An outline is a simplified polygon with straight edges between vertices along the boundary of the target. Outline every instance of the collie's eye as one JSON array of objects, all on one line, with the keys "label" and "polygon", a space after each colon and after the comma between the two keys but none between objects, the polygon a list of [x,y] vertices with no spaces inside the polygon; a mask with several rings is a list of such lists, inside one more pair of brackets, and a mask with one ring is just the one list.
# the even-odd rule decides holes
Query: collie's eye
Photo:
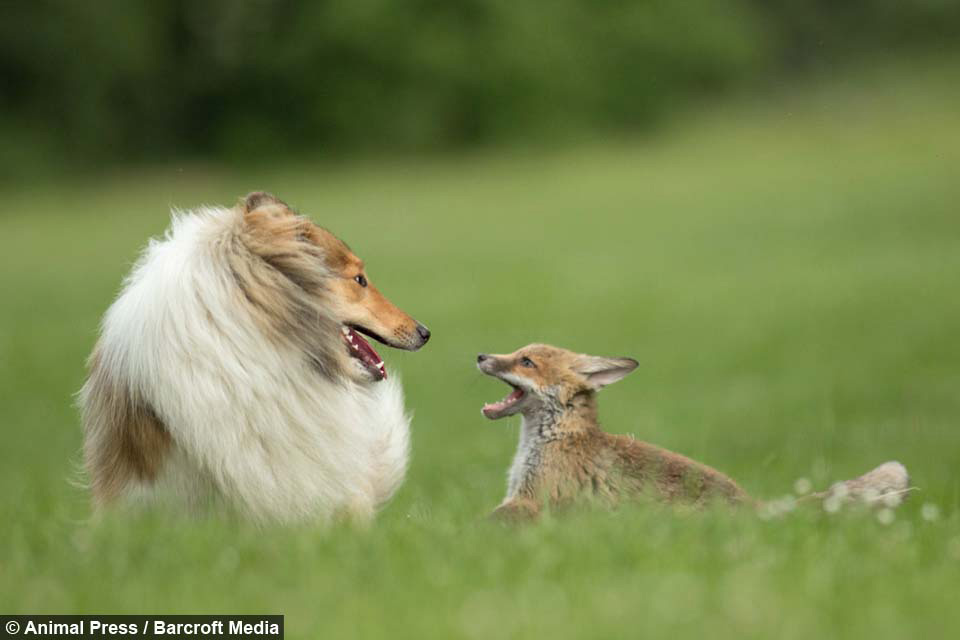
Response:
[{"label": "collie's eye", "polygon": [[521,365],[524,367],[529,368],[533,368],[536,366],[532,360],[527,357],[523,357],[521,361]]},{"label": "collie's eye", "polygon": [[362,275],[358,275],[353,279],[362,287],[367,287],[368,284],[366,278]]}]

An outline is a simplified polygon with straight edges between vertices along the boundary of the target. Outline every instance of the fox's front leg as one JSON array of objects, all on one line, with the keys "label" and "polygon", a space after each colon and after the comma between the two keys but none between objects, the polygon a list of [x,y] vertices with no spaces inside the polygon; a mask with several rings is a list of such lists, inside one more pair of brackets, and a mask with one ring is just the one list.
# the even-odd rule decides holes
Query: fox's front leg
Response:
[{"label": "fox's front leg", "polygon": [[540,505],[533,499],[521,497],[513,497],[507,499],[493,511],[490,517],[493,519],[504,522],[522,522],[533,521],[538,517],[540,509]]}]

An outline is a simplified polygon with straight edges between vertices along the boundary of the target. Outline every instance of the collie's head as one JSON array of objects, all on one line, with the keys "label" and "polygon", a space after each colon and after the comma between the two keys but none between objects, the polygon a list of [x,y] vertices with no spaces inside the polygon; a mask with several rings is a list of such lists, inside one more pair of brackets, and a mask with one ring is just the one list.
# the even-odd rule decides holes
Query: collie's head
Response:
[{"label": "collie's head", "polygon": [[429,330],[391,302],[374,285],[361,259],[341,240],[268,193],[254,192],[242,199],[236,207],[238,227],[224,248],[232,276],[243,295],[242,301],[264,329],[276,338],[293,343],[304,351],[318,370],[334,379],[345,377],[366,384],[386,379],[387,374],[383,361],[363,335],[391,347],[412,351],[421,348],[430,338]]}]

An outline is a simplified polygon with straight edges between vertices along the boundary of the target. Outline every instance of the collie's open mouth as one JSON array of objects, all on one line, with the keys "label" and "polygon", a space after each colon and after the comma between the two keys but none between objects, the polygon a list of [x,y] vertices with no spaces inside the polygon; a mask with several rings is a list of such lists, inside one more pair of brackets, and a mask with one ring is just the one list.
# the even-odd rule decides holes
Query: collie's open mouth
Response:
[{"label": "collie's open mouth", "polygon": [[524,390],[517,387],[513,387],[513,392],[499,402],[485,404],[482,409],[482,412],[485,417],[492,419],[503,416],[508,411],[517,403],[524,398],[525,394]]},{"label": "collie's open mouth", "polygon": [[360,362],[369,372],[376,382],[387,378],[387,374],[384,363],[380,357],[367,340],[362,337],[359,332],[350,327],[345,326],[341,329],[343,338],[347,345],[349,354]]}]

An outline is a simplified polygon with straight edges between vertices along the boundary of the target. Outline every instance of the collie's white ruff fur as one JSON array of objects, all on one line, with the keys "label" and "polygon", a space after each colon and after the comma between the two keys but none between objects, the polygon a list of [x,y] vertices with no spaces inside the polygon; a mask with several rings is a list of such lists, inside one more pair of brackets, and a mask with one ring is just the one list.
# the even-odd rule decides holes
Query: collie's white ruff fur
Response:
[{"label": "collie's white ruff fur", "polygon": [[[395,377],[367,386],[348,379],[332,380],[319,374],[295,341],[267,340],[261,320],[238,302],[242,295],[224,255],[243,222],[243,211],[223,208],[203,208],[188,212],[174,212],[172,225],[163,239],[151,241],[104,318],[99,349],[100,363],[118,385],[150,408],[169,433],[173,445],[154,481],[132,483],[124,492],[129,497],[166,495],[194,507],[222,501],[257,520],[295,521],[310,518],[327,519],[340,513],[367,519],[396,490],[404,477],[409,451],[409,417],[405,414],[402,388]],[[104,445],[96,440],[110,435],[88,425],[88,448]],[[81,392],[81,405],[88,413],[90,381]]]}]

